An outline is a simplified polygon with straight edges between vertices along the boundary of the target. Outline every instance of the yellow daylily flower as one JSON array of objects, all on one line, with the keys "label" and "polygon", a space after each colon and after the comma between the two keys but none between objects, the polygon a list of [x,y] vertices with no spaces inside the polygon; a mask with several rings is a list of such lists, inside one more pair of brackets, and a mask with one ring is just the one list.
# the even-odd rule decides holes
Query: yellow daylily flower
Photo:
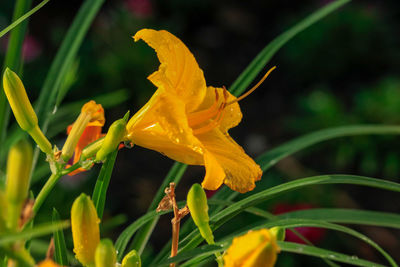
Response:
[{"label": "yellow daylily flower", "polygon": [[158,89],[151,98],[129,121],[127,125],[127,138],[135,144],[144,147],[155,150],[175,160],[192,165],[205,165],[206,173],[202,186],[210,190],[216,190],[224,183],[234,190],[242,193],[252,190],[255,186],[255,182],[261,178],[262,172],[260,168],[228,134],[229,129],[239,124],[242,118],[242,114],[236,97],[232,95],[224,88],[207,87],[203,73],[189,49],[175,36],[164,30],[158,31],[150,29],[142,29],[134,37],[135,41],[142,39],[156,51],[161,64],[158,70],[152,74],[148,78]]},{"label": "yellow daylily flower", "polygon": [[43,261],[38,264],[37,267],[61,267],[61,265],[59,265],[52,260],[51,259],[47,259]]},{"label": "yellow daylily flower", "polygon": [[276,242],[276,237],[267,229],[263,229],[255,231],[250,231],[244,235],[234,238],[232,243],[223,257],[224,261],[225,267],[270,267],[274,266],[277,258],[277,253],[281,252]]}]

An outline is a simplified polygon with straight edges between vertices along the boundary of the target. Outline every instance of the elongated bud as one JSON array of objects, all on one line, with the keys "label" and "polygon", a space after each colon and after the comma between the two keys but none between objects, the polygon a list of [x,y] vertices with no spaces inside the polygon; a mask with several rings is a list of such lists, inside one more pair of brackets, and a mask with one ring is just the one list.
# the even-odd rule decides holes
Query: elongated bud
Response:
[{"label": "elongated bud", "polygon": [[3,85],[5,93],[18,123],[23,130],[28,131],[35,127],[39,123],[35,112],[30,102],[23,84],[22,82],[15,72],[11,71],[8,67],[6,69],[3,76]]},{"label": "elongated bud", "polygon": [[77,259],[85,266],[94,265],[96,247],[98,246],[100,240],[99,227],[99,221],[96,210],[90,198],[86,195],[82,193],[74,202],[72,206],[71,213],[71,224],[73,239],[74,247],[74,251]]},{"label": "elongated bud", "polygon": [[121,267],[141,267],[141,261],[140,257],[137,252],[136,250],[132,250],[124,257],[122,262]]},{"label": "elongated bud", "polygon": [[10,148],[8,156],[7,163],[6,194],[8,205],[8,209],[7,224],[10,229],[16,229],[21,212],[22,206],[28,194],[33,156],[33,149],[27,140],[22,139]]},{"label": "elongated bud", "polygon": [[47,259],[43,261],[38,264],[37,267],[63,267],[59,265],[52,260],[51,259]]},{"label": "elongated bud", "polygon": [[270,267],[274,266],[277,258],[277,253],[281,252],[276,242],[276,237],[267,229],[260,229],[262,230],[251,231],[241,236],[234,238],[231,245],[225,253],[223,258],[225,267],[247,266],[248,267]]},{"label": "elongated bud", "polygon": [[96,157],[96,161],[104,161],[107,155],[114,151],[118,146],[125,136],[127,120],[129,116],[129,110],[124,117],[124,118],[118,120],[112,123],[105,137],[102,145],[99,151],[97,152]]},{"label": "elongated bud", "polygon": [[187,198],[187,204],[194,222],[199,229],[201,236],[206,240],[208,244],[214,244],[214,239],[212,231],[209,225],[208,204],[206,195],[203,189],[200,185],[196,183],[190,188]]},{"label": "elongated bud", "polygon": [[29,184],[30,180],[30,174],[32,165],[33,155],[33,151],[32,147],[27,140],[22,139],[12,146],[8,154],[7,167],[6,192],[8,202],[16,202],[21,203],[25,200],[28,195]]},{"label": "elongated bud", "polygon": [[82,134],[88,125],[95,126],[103,126],[105,121],[104,115],[104,111],[103,107],[99,104],[92,100],[84,105],[81,110],[80,114],[74,123],[66,141],[62,149],[62,159],[66,162],[71,158],[78,143]]},{"label": "elongated bud", "polygon": [[117,261],[116,258],[116,251],[111,240],[109,239],[102,239],[98,245],[95,252],[95,266],[98,267],[113,267],[115,266]]},{"label": "elongated bud", "polygon": [[82,151],[80,159],[82,160],[80,161],[84,161],[96,155],[96,154],[100,149],[102,146],[104,141],[104,137],[103,137],[101,138],[100,138],[94,142],[85,147]]},{"label": "elongated bud", "polygon": [[3,76],[3,87],[8,100],[15,117],[19,125],[23,130],[28,132],[32,137],[38,145],[40,149],[44,152],[48,154],[52,154],[52,147],[48,139],[44,135],[40,129],[38,125],[38,119],[34,110],[28,98],[26,91],[22,82],[18,75],[12,71],[7,67]]},{"label": "elongated bud", "polygon": [[271,234],[275,236],[277,241],[284,241],[285,237],[285,232],[286,232],[285,228],[281,227],[274,227],[269,230]]}]

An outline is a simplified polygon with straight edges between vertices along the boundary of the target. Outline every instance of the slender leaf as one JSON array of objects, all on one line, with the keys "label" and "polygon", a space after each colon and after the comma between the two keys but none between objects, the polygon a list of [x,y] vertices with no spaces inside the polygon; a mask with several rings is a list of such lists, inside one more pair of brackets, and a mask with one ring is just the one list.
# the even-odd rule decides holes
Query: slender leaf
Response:
[{"label": "slender leaf", "polygon": [[352,209],[338,209],[331,208],[327,209],[314,209],[294,211],[282,214],[277,216],[278,218],[283,219],[293,219],[297,218],[306,219],[323,220],[331,222],[340,223],[353,224],[368,225],[386,227],[400,229],[400,215],[398,214],[389,213],[372,211],[358,210]]},{"label": "slender leaf", "polygon": [[21,232],[15,233],[9,233],[0,235],[0,246],[7,244],[13,243],[20,240],[26,239],[30,239],[41,236],[50,234],[57,230],[66,228],[70,225],[68,221],[60,221],[62,222],[58,222],[48,223],[36,226],[33,228],[29,228]]},{"label": "slender leaf", "polygon": [[[54,252],[54,256],[56,263],[57,263],[63,266],[67,266],[68,264],[68,254],[65,241],[64,234],[62,229],[53,232],[54,242],[55,251]],[[52,217],[53,224],[54,223],[61,220],[58,212],[54,207]]]},{"label": "slender leaf", "polygon": [[108,187],[111,177],[115,162],[117,156],[118,150],[115,150],[115,151],[108,155],[104,163],[103,164],[96,182],[92,197],[93,202],[97,212],[99,219],[101,220],[103,215],[105,204],[107,191]]},{"label": "slender leaf", "polygon": [[169,212],[162,212],[158,213],[155,211],[151,211],[146,214],[138,219],[126,228],[120,235],[117,240],[115,244],[115,248],[117,252],[118,261],[119,261],[123,258],[124,254],[129,242],[136,231],[141,227],[156,217],[159,217],[160,215],[168,213]]},{"label": "slender leaf", "polygon": [[[18,16],[18,19],[17,19],[12,23],[0,32],[0,38],[24,21],[40,9],[51,0],[44,0],[28,12],[21,16]],[[28,2],[25,0],[24,0],[24,2]],[[30,7],[30,4],[29,5]]]},{"label": "slender leaf", "polygon": [[393,125],[351,125],[349,126],[345,126],[325,129],[310,133],[283,144],[263,154],[257,158],[257,162],[264,171],[275,165],[278,161],[303,149],[323,141],[346,136],[363,135],[383,135],[400,134],[400,127]]},{"label": "slender leaf", "polygon": [[40,123],[45,134],[47,130],[48,123],[50,119],[50,113],[53,111],[57,95],[59,94],[59,90],[69,68],[76,55],[89,28],[100,8],[104,2],[104,0],[85,0],[78,12],[64,39],[50,68],[41,91],[38,102],[35,108]]},{"label": "slender leaf", "polygon": [[283,33],[277,37],[265,47],[239,76],[231,86],[229,91],[236,96],[240,95],[250,84],[269,61],[276,52],[285,44],[295,36],[315,23],[326,16],[350,1],[351,0],[337,0],[319,9]]},{"label": "slender leaf", "polygon": [[373,267],[383,267],[384,265],[379,264],[358,258],[357,256],[351,256],[336,252],[328,250],[301,244],[288,242],[278,242],[279,246],[283,252],[290,252],[298,254],[307,255],[316,257],[323,258],[339,262],[346,263],[358,266]]}]

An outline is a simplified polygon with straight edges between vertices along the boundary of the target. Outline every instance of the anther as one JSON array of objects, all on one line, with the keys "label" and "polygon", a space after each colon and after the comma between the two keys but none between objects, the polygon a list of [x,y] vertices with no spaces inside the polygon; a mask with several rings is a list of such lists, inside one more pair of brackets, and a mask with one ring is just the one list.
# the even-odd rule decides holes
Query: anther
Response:
[{"label": "anther", "polygon": [[227,103],[227,105],[229,105],[244,99],[246,97],[256,90],[265,80],[269,75],[276,67],[275,65],[274,67],[273,67],[267,71],[267,72],[259,82],[249,90],[245,93],[236,99]]}]

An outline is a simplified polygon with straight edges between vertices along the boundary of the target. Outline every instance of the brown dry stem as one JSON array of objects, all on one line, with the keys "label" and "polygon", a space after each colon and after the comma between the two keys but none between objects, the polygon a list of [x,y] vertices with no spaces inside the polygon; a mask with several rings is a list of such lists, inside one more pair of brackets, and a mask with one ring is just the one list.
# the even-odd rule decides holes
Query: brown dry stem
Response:
[{"label": "brown dry stem", "polygon": [[[170,183],[169,187],[165,189],[166,196],[162,199],[158,206],[156,210],[158,212],[173,209],[174,217],[171,221],[172,227],[172,235],[171,258],[177,255],[179,239],[180,223],[181,219],[189,213],[189,210],[187,206],[181,209],[177,206],[175,195],[175,183]],[[171,263],[169,267],[175,267],[175,263]]]}]

